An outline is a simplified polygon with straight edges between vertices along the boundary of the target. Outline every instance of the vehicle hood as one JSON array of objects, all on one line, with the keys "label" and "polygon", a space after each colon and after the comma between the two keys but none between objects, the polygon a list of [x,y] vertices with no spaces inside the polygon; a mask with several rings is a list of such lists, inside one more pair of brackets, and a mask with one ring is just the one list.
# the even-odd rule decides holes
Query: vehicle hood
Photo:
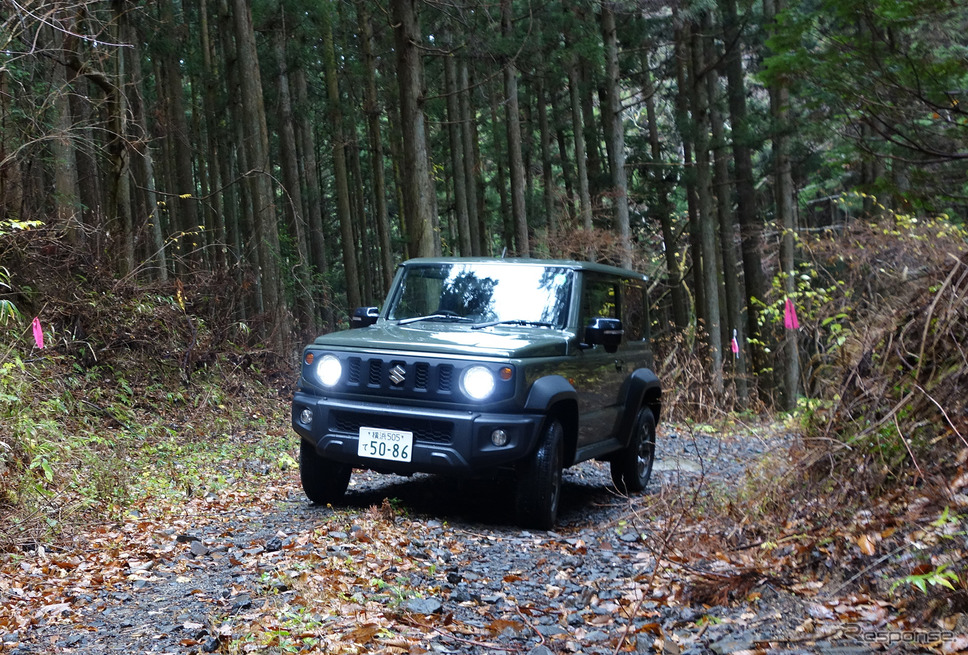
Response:
[{"label": "vehicle hood", "polygon": [[507,326],[496,326],[480,329],[471,329],[468,325],[415,324],[402,326],[386,323],[381,323],[367,327],[337,332],[321,336],[314,341],[314,345],[341,350],[417,352],[431,354],[482,356],[506,358],[543,357],[564,355],[567,351],[567,344],[572,333],[546,328]]}]

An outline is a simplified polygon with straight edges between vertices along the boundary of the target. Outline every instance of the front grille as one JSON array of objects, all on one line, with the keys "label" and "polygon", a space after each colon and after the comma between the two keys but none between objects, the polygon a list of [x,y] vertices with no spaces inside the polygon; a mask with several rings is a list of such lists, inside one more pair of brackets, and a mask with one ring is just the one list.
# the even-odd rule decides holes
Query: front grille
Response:
[{"label": "front grille", "polygon": [[352,357],[347,360],[348,364],[348,373],[347,375],[348,383],[352,385],[358,385],[359,381],[361,361],[359,357]]},{"label": "front grille", "polygon": [[429,364],[421,362],[416,364],[415,369],[416,376],[415,381],[415,389],[426,389],[428,384],[429,376]]},{"label": "front grille", "polygon": [[449,421],[406,417],[387,417],[355,412],[339,411],[332,411],[330,417],[330,431],[358,435],[360,427],[367,427],[379,429],[409,431],[413,433],[415,440],[419,442],[444,444],[451,442],[454,428],[453,423]]},{"label": "front grille", "polygon": [[369,365],[368,386],[381,386],[381,377],[382,362],[376,358],[369,361]]},{"label": "front grille", "polygon": [[343,391],[361,393],[371,396],[385,395],[389,397],[406,397],[448,400],[452,395],[452,391],[455,366],[450,363],[440,363],[432,361],[389,359],[351,355],[345,358],[344,363],[346,373]]},{"label": "front grille", "polygon": [[450,393],[454,368],[453,365],[444,364],[437,367],[438,375],[438,388],[441,393]]}]

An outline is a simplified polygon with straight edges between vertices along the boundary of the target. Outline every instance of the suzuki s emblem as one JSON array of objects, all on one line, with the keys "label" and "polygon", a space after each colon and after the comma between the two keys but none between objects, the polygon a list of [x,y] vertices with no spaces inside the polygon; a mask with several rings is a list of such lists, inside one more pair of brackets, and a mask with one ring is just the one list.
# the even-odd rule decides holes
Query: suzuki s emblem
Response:
[{"label": "suzuki s emblem", "polygon": [[402,384],[405,380],[406,376],[406,372],[405,368],[401,364],[397,364],[390,369],[389,373],[389,377],[392,382],[396,385]]}]

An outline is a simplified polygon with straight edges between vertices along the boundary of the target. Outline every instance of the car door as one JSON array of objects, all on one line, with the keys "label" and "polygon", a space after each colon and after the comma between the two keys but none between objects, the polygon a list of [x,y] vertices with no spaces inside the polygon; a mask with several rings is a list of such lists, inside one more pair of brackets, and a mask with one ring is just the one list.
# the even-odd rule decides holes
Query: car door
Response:
[{"label": "car door", "polygon": [[[577,392],[580,414],[578,441],[579,448],[592,444],[612,436],[616,430],[621,408],[619,393],[626,374],[626,364],[622,346],[617,352],[608,353],[603,345],[589,346],[585,344],[581,349],[576,362],[576,372],[572,379]],[[593,318],[620,318],[622,314],[621,299],[621,279],[614,277],[586,271],[582,275],[579,317],[580,340],[584,338],[584,329]]]}]

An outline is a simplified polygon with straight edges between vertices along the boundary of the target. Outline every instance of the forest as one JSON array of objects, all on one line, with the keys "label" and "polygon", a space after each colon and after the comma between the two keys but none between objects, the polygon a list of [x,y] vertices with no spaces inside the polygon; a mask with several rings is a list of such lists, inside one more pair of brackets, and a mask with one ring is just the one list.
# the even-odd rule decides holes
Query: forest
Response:
[{"label": "forest", "polygon": [[[968,12],[947,0],[694,1],[494,2],[185,0],[181,2],[37,2],[6,0],[0,6],[0,234],[31,232],[26,243],[45,243],[49,267],[69,266],[137,285],[200,284],[218,306],[208,310],[277,354],[342,324],[355,306],[380,303],[398,260],[425,255],[568,257],[632,266],[653,278],[660,332],[696,330],[715,394],[728,386],[745,404],[758,387],[765,400],[791,409],[802,386],[798,339],[773,329],[788,300],[803,313],[807,291],[799,287],[802,237],[879,216],[928,217],[961,226],[966,212],[966,48],[962,40]],[[38,314],[42,300],[28,292],[17,244],[4,248],[5,311]]]},{"label": "forest", "polygon": [[[432,624],[408,622],[399,603],[441,594],[454,571],[439,570],[427,544],[446,543],[456,553],[505,547],[505,563],[556,567],[564,552],[583,558],[597,539],[629,557],[654,557],[651,578],[633,580],[663,607],[724,607],[759,599],[764,579],[805,603],[825,584],[829,601],[812,603],[798,635],[825,621],[870,621],[879,628],[933,625],[964,635],[968,624],[968,400],[968,41],[968,5],[947,0],[0,0],[0,606],[0,649],[30,639],[92,646],[116,630],[94,617],[80,638],[71,623],[119,589],[146,589],[163,574],[182,585],[232,529],[259,539],[259,548],[228,547],[229,560],[286,608],[250,613],[245,629],[192,618],[169,632],[172,647],[201,645],[209,652],[364,652],[367,643],[413,653],[446,632],[484,653],[513,626],[554,616],[518,605],[477,633],[469,604]],[[649,277],[656,367],[664,388],[661,442],[672,447],[738,448],[739,457],[759,456],[757,443],[781,443],[786,450],[739,469],[716,459],[681,488],[669,482],[627,506],[606,494],[575,511],[570,537],[514,541],[412,516],[398,498],[374,498],[370,510],[312,514],[293,501],[293,443],[289,413],[299,349],[317,335],[347,327],[354,307],[380,305],[400,261],[435,255],[582,259],[631,268]],[[600,652],[667,650],[673,636],[622,589],[594,620],[626,624]],[[302,578],[304,598],[284,595],[296,582],[261,568],[274,552],[301,571],[303,548],[330,548],[341,539],[351,546],[346,562],[305,559],[329,577]],[[229,569],[182,597],[215,607],[240,593]],[[353,566],[392,559],[425,572],[402,583],[384,569],[368,578]],[[695,644],[724,629],[683,609]],[[384,623],[360,625],[343,610],[351,599]],[[336,609],[318,625],[305,610],[324,601]],[[947,638],[931,652],[964,651],[968,640]],[[521,544],[549,557],[521,557]],[[522,583],[517,572],[494,585]]]}]

